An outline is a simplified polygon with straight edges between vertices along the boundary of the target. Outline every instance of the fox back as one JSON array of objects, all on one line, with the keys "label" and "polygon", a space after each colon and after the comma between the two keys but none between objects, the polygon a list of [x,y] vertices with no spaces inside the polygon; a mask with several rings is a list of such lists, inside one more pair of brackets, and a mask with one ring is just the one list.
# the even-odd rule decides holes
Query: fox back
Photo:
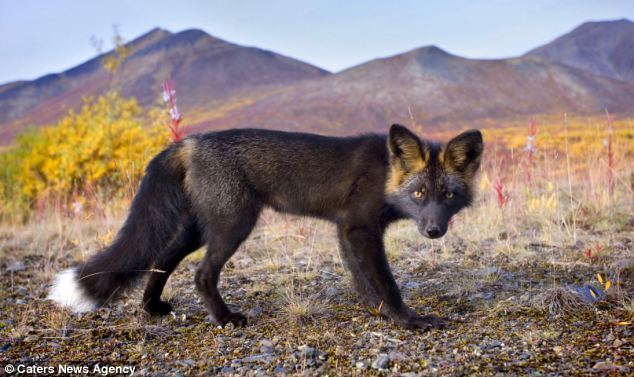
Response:
[{"label": "fox back", "polygon": [[[215,132],[185,141],[185,148],[189,149],[186,164],[189,179],[202,182],[187,188],[195,195],[203,195],[209,185],[245,184],[263,204],[281,212],[319,217],[334,221],[343,215],[350,202],[361,196],[367,201],[377,203],[372,207],[383,204],[384,184],[388,171],[388,155],[385,136],[372,135],[344,138],[329,137],[310,134],[284,132],[254,129]],[[230,198],[217,198],[222,202]]]}]

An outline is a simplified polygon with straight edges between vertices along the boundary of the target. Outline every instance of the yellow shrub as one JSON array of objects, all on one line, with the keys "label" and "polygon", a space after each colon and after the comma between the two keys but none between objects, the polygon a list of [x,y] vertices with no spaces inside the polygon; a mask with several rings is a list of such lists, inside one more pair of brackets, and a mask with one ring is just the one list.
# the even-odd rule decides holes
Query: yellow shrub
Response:
[{"label": "yellow shrub", "polygon": [[44,194],[56,194],[66,199],[87,188],[104,190],[113,195],[121,192],[132,183],[136,182],[142,176],[146,163],[169,142],[166,130],[160,126],[158,121],[151,122],[151,126],[143,127],[144,120],[141,109],[134,98],[124,99],[116,92],[109,92],[95,99],[87,99],[79,113],[71,112],[55,125],[27,132],[18,137],[16,147],[1,156],[0,161],[4,165],[5,176],[0,179],[0,200],[5,203],[10,197],[32,201]]}]

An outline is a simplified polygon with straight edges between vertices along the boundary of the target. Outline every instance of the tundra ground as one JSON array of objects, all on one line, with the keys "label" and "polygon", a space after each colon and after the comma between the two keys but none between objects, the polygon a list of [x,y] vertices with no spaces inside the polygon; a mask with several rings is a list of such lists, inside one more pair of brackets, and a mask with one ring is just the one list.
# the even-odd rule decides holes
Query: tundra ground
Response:
[{"label": "tundra ground", "polygon": [[[634,372],[634,263],[633,259],[634,219],[627,211],[615,212],[603,225],[594,217],[592,227],[584,227],[582,215],[576,219],[576,228],[508,220],[514,213],[483,202],[456,218],[448,235],[439,241],[424,240],[409,221],[400,222],[388,230],[386,245],[391,265],[406,302],[419,313],[437,313],[448,321],[447,329],[422,332],[404,330],[376,314],[378,308],[363,308],[357,303],[350,280],[338,254],[333,227],[328,223],[265,212],[254,232],[226,266],[220,284],[226,302],[249,317],[246,328],[219,327],[210,321],[192,282],[203,249],[188,257],[171,277],[163,297],[174,304],[174,313],[165,317],[150,317],[139,308],[142,285],[120,301],[83,316],[73,315],[45,300],[47,288],[54,273],[77,262],[110,241],[121,218],[81,219],[52,219],[27,226],[1,228],[0,324],[0,364],[55,366],[59,364],[135,366],[137,375],[179,375],[221,373],[232,375],[300,374],[305,375],[448,375],[481,374],[580,375],[611,372],[624,375]],[[587,285],[596,287],[590,294]]]}]

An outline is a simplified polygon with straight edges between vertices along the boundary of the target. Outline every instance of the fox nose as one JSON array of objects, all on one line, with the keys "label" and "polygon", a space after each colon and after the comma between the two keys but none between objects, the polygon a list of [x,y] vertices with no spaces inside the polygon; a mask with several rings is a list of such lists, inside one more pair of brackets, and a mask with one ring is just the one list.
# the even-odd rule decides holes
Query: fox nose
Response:
[{"label": "fox nose", "polygon": [[434,225],[427,227],[426,231],[427,235],[431,238],[436,238],[440,236],[441,235],[441,231],[439,227]]}]

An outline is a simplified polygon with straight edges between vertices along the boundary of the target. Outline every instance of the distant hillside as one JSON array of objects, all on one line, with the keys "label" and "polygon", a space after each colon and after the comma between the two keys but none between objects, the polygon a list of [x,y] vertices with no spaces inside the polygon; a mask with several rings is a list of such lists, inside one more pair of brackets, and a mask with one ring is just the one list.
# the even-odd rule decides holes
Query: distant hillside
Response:
[{"label": "distant hillside", "polygon": [[585,23],[566,34],[543,46],[537,48],[526,54],[529,56],[536,56],[592,72],[599,75],[634,82],[634,22],[623,19],[618,21],[590,22]]},{"label": "distant hillside", "polygon": [[[200,30],[187,30],[176,34],[160,29],[155,29],[127,44],[132,51],[121,72],[122,91],[125,96],[135,96],[143,107],[152,104],[160,94],[162,82],[168,78],[174,79],[180,92],[179,103],[185,113],[191,109],[240,95],[250,96],[260,91],[268,91],[297,81],[328,75],[327,71],[266,50],[236,45],[211,36]],[[0,86],[0,141],[10,140],[21,127],[28,124],[39,124],[56,120],[69,109],[80,105],[82,97],[101,93],[108,89],[111,79],[101,65],[100,56],[62,73],[47,75],[36,80],[11,83]]]},{"label": "distant hillside", "polygon": [[[170,77],[176,81],[180,106],[190,130],[201,131],[234,127],[258,127],[340,134],[385,130],[393,122],[410,122],[411,116],[425,127],[456,127],[475,126],[483,122],[499,124],[510,119],[524,119],[528,116],[553,114],[596,115],[606,110],[626,116],[634,115],[634,23],[627,20],[586,23],[548,44],[517,58],[484,60],[467,59],[450,54],[435,46],[424,47],[391,57],[373,60],[334,74],[302,62],[262,49],[239,46],[213,37],[200,30],[188,30],[178,33],[155,29],[129,43],[132,53],[121,70],[123,95],[136,97],[142,106],[151,105],[159,96],[162,81]],[[33,81],[12,82],[0,86],[0,144],[8,144],[26,125],[38,125],[58,120],[68,109],[79,107],[82,97],[102,93],[112,84],[100,61],[100,56],[62,73],[48,75]]]},{"label": "distant hillside", "polygon": [[529,56],[502,60],[471,60],[452,55],[432,45],[384,59],[378,59],[321,79],[301,82],[248,106],[237,109],[223,117],[201,124],[198,129],[257,126],[287,129],[304,129],[332,133],[345,133],[383,130],[392,122],[410,122],[409,109],[417,121],[427,126],[462,127],[486,119],[505,119],[532,115],[568,112],[575,114],[599,114],[606,108],[612,112],[631,113],[634,100],[634,85],[601,76],[575,68]]}]

